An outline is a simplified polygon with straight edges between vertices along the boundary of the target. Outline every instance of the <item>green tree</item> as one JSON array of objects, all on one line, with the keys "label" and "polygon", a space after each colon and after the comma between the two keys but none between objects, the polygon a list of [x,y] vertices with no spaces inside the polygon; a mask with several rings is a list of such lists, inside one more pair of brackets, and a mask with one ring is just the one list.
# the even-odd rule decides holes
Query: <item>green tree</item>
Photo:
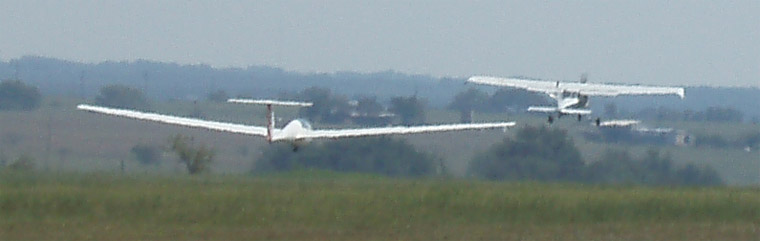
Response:
[{"label": "green tree", "polygon": [[694,120],[702,121],[715,122],[742,122],[744,119],[744,113],[740,111],[733,108],[727,107],[728,108],[711,106],[703,111],[696,113]]},{"label": "green tree", "polygon": [[469,173],[478,177],[495,180],[530,180],[553,181],[581,180],[584,165],[579,152],[575,146],[571,137],[567,135],[566,131],[541,127],[533,127],[527,126],[517,131],[515,139],[507,137],[500,143],[493,145],[489,150],[476,156],[469,166]]},{"label": "green tree", "polygon": [[112,85],[101,88],[99,95],[95,99],[95,103],[98,105],[110,107],[127,109],[146,110],[150,110],[150,105],[147,99],[141,91],[137,89],[121,85]]},{"label": "green tree", "polygon": [[379,103],[377,101],[376,97],[363,97],[359,99],[358,98],[356,110],[360,113],[372,116],[375,116],[381,113],[384,109],[384,107]]},{"label": "green tree", "polygon": [[640,160],[633,159],[627,151],[610,149],[605,151],[600,160],[589,165],[586,171],[586,180],[590,182],[601,183],[624,184],[664,185],[674,184],[675,181],[673,164],[669,156],[662,156],[656,151],[651,150]]},{"label": "green tree", "polygon": [[698,147],[705,147],[724,148],[729,146],[730,145],[730,141],[726,140],[723,136],[716,134],[708,134],[698,133],[696,137],[695,145]]},{"label": "green tree", "polygon": [[298,94],[298,98],[302,100],[308,101],[313,103],[313,106],[306,108],[302,108],[299,113],[301,115],[313,121],[331,123],[344,123],[349,116],[349,109],[347,97],[336,95],[332,95],[329,89],[317,87],[310,87]]},{"label": "green tree", "polygon": [[330,103],[331,93],[329,89],[327,89],[316,87],[311,87],[304,90],[299,93],[300,99],[313,103],[313,106],[306,108],[302,108],[300,111],[300,115],[305,117],[313,121],[321,121],[321,118],[327,114],[324,113],[328,113],[331,108]]},{"label": "green tree", "polygon": [[488,94],[482,91],[472,88],[468,89],[468,90],[461,92],[455,96],[453,101],[448,105],[448,109],[455,110],[460,112],[461,120],[463,122],[471,122],[470,113],[474,111],[484,111],[488,109],[489,99]]},{"label": "green tree", "polygon": [[388,125],[392,122],[392,118],[387,116],[380,116],[385,111],[385,107],[379,103],[377,101],[376,97],[362,97],[357,100],[357,104],[355,109],[357,116],[352,116],[353,123],[365,126],[384,126]]},{"label": "green tree", "polygon": [[588,182],[597,183],[620,184],[638,184],[642,178],[640,175],[641,171],[641,166],[630,156],[629,152],[620,150],[608,149],[604,153],[599,161],[589,164],[585,171],[585,180]]},{"label": "green tree", "polygon": [[675,179],[677,184],[691,186],[718,186],[723,185],[723,182],[716,170],[711,168],[700,168],[691,162],[684,167],[676,171]]},{"label": "green tree", "polygon": [[325,169],[343,172],[375,173],[390,176],[418,176],[434,174],[439,166],[435,158],[428,154],[417,151],[413,146],[402,140],[397,140],[387,137],[375,137],[371,138],[347,139],[331,141],[321,145],[314,144],[300,148],[298,152],[292,152],[292,148],[288,145],[275,145],[265,151],[255,167],[255,172],[280,171],[286,171],[298,169]]},{"label": "green tree", "polygon": [[180,135],[176,135],[170,139],[171,148],[178,156],[181,163],[185,165],[189,173],[193,175],[209,171],[210,165],[213,161],[215,154],[211,148],[201,145],[195,147],[191,144],[192,138]]},{"label": "green tree", "polygon": [[137,144],[131,148],[131,152],[136,158],[138,162],[144,165],[158,165],[160,161],[162,151],[161,148],[155,146],[144,144]]},{"label": "green tree", "polygon": [[400,118],[403,125],[414,125],[421,124],[425,123],[425,105],[423,101],[415,96],[409,97],[395,97],[391,99],[391,107],[390,111],[401,117]]},{"label": "green tree", "polygon": [[344,96],[333,96],[329,101],[327,112],[323,112],[321,118],[322,122],[331,123],[343,123],[349,118],[350,114],[350,107],[348,103],[348,99]]},{"label": "green tree", "polygon": [[542,105],[549,105],[550,103],[545,95],[527,91],[526,90],[509,88],[503,88],[496,91],[490,98],[489,104],[491,111],[498,112],[503,112],[508,110],[517,111],[521,111],[526,110],[529,106]]},{"label": "green tree", "polygon": [[661,155],[657,150],[650,150],[639,160],[633,159],[627,151],[619,150],[606,150],[601,159],[589,165],[586,171],[586,181],[594,183],[632,184],[658,186],[673,185],[707,186],[722,185],[723,181],[714,169],[708,167],[700,168],[693,164],[689,164],[681,168],[677,168],[673,163],[672,159],[667,155]]},{"label": "green tree", "polygon": [[35,162],[34,158],[27,154],[23,154],[14,161],[14,162],[7,166],[8,169],[14,171],[29,171],[33,170],[35,166]]},{"label": "green tree", "polygon": [[639,176],[642,177],[641,183],[648,185],[660,185],[673,183],[673,176],[674,168],[672,163],[672,159],[668,154],[661,155],[658,150],[649,149],[646,154],[639,162],[641,167],[637,169],[640,173]]},{"label": "green tree", "polygon": [[739,144],[743,147],[749,147],[755,149],[760,148],[760,131],[753,131],[755,132],[750,132],[745,134],[738,140]]},{"label": "green tree", "polygon": [[33,110],[39,107],[41,100],[41,96],[39,90],[33,86],[29,86],[18,80],[6,80],[1,82],[0,83],[0,110]]}]

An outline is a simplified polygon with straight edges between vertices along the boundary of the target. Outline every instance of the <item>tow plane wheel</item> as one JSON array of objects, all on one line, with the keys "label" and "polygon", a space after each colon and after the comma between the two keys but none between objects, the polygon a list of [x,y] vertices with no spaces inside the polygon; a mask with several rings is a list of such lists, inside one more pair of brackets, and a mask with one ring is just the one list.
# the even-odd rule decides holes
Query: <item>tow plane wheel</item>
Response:
[{"label": "tow plane wheel", "polygon": [[580,122],[582,119],[582,115],[580,114],[578,114],[577,117],[578,122]]},{"label": "tow plane wheel", "polygon": [[600,118],[596,118],[595,122],[596,126],[600,126],[601,123]]},{"label": "tow plane wheel", "polygon": [[295,152],[297,152],[299,148],[297,145],[293,145],[292,151]]},{"label": "tow plane wheel", "polygon": [[548,123],[551,124],[553,123],[554,119],[550,114],[548,117]]}]

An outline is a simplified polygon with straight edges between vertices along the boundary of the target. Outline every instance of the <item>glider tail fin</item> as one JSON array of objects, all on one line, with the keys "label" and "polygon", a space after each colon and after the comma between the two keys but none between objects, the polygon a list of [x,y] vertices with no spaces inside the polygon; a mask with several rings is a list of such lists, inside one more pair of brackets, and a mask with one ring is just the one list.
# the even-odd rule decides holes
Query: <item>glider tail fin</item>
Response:
[{"label": "glider tail fin", "polygon": [[267,141],[271,143],[273,138],[273,132],[275,125],[275,118],[274,113],[272,109],[272,105],[270,104],[266,104],[267,110],[267,118],[268,122],[267,127],[267,135],[266,137]]},{"label": "glider tail fin", "polygon": [[267,141],[271,143],[273,141],[273,137],[275,125],[275,116],[273,110],[273,106],[281,106],[304,107],[309,107],[314,104],[310,102],[284,101],[277,100],[255,99],[230,99],[226,102],[233,103],[266,105],[267,111],[267,115],[266,117],[268,122],[267,125]]},{"label": "glider tail fin", "polygon": [[226,101],[230,103],[253,104],[268,105],[281,106],[304,107],[309,107],[313,105],[313,103],[309,102],[287,101],[274,100],[258,99],[229,99]]}]

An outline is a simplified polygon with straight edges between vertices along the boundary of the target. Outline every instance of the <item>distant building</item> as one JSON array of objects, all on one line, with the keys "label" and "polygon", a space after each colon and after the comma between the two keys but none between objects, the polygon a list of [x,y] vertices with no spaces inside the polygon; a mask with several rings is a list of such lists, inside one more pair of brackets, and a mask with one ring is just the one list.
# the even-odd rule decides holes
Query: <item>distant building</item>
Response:
[{"label": "distant building", "polygon": [[641,126],[639,121],[631,120],[615,120],[601,123],[595,130],[585,132],[584,137],[588,140],[593,141],[644,144],[687,146],[693,145],[694,141],[694,137],[685,131],[681,130],[676,130],[672,128],[650,128]]},{"label": "distant building", "polygon": [[348,101],[349,111],[349,117],[350,121],[354,124],[365,126],[389,126],[394,122],[396,115],[390,112],[385,107],[382,111],[372,113],[368,112],[360,111],[358,108],[358,101],[354,100]]}]

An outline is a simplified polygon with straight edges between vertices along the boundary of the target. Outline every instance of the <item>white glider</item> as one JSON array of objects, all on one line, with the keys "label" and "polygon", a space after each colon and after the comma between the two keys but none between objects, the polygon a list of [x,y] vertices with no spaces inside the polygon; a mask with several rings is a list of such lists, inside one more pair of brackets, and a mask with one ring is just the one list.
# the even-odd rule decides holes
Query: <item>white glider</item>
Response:
[{"label": "white glider", "polygon": [[292,143],[295,149],[299,145],[312,139],[325,138],[339,138],[422,133],[499,128],[506,128],[514,126],[514,122],[460,124],[414,126],[402,126],[367,128],[349,129],[331,129],[313,130],[307,121],[299,119],[293,120],[281,129],[275,128],[275,120],[272,106],[285,106],[308,107],[313,103],[286,101],[263,100],[231,99],[227,101],[233,103],[258,104],[266,105],[268,123],[267,127],[245,125],[212,121],[137,111],[133,110],[119,109],[81,104],[76,107],[81,110],[109,115],[176,125],[206,129],[225,132],[264,137],[268,142],[277,142],[282,141]]},{"label": "white glider", "polygon": [[[588,108],[589,96],[605,96],[609,97],[623,95],[676,95],[682,98],[685,97],[684,88],[676,87],[645,86],[639,85],[624,85],[602,84],[587,83],[587,77],[584,73],[581,78],[580,82],[566,82],[537,80],[514,78],[505,78],[482,76],[474,76],[469,78],[467,82],[472,83],[524,89],[530,91],[544,93],[556,100],[557,106],[530,106],[527,111],[549,113],[548,123],[553,123],[552,113],[556,113],[558,117],[565,115],[577,115],[580,122],[581,116],[591,114],[591,110]],[[601,124],[597,118],[597,125]]]}]

